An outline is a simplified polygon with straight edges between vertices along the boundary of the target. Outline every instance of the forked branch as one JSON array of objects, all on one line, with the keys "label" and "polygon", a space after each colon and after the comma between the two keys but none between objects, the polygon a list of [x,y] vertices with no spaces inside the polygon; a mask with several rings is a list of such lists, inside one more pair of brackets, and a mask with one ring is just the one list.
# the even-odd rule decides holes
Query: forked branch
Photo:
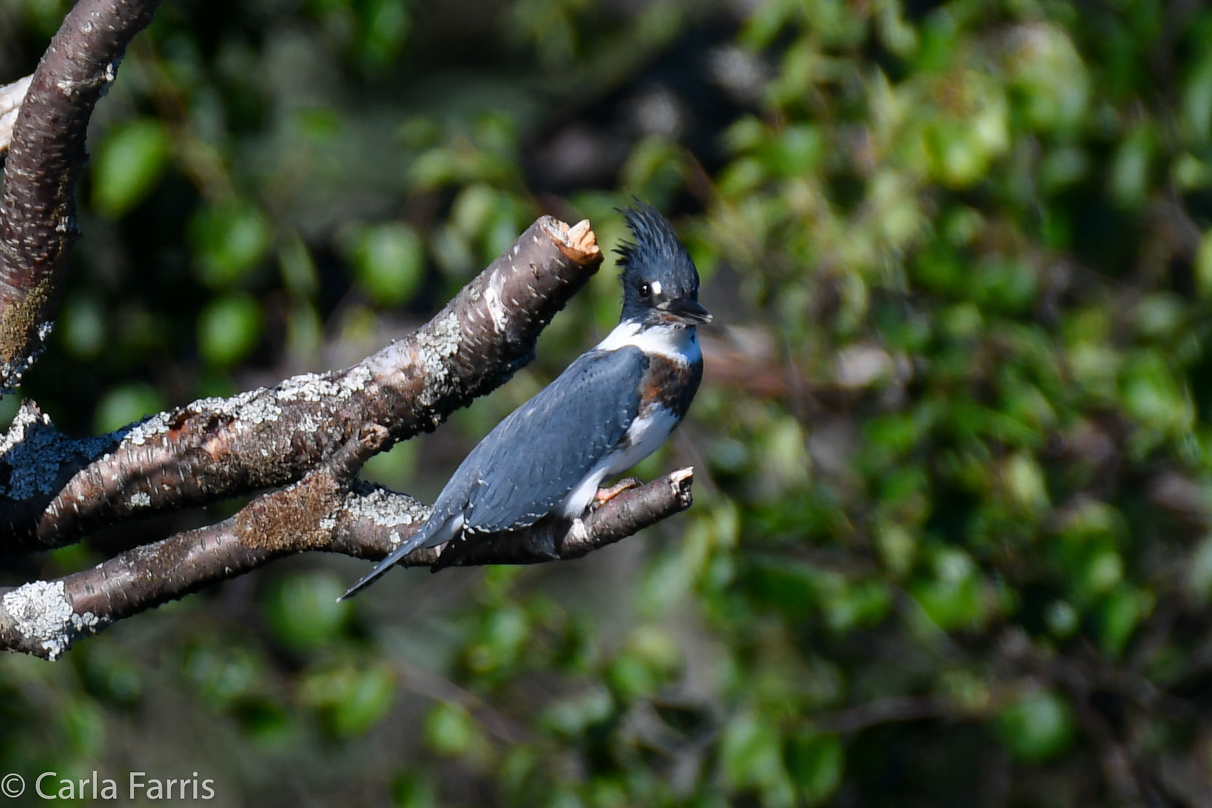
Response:
[{"label": "forked branch", "polygon": [[[494,389],[530,360],[540,332],[601,265],[602,256],[587,220],[574,226],[543,216],[425,326],[347,369],[301,376],[227,399],[203,399],[96,438],[78,440],[63,436],[33,402],[26,401],[0,444],[0,555],[43,550],[79,541],[95,531],[156,514],[264,491],[230,519],[135,548],[65,578],[0,589],[0,648],[56,659],[80,636],[289,554],[320,549],[373,559],[383,558],[421,524],[427,510],[413,499],[353,479],[368,456],[442,423],[453,410]],[[95,103],[114,79],[118,61],[132,36],[148,24],[159,0],[78,0],[32,78],[0,87],[0,150],[9,145],[0,205],[0,391],[13,388],[41,348],[63,286],[64,259],[74,233],[75,184],[84,160],[84,137]],[[579,557],[690,506],[691,471],[685,470],[617,496],[573,526],[551,522],[446,551],[417,550],[403,564],[442,566],[535,562]]]}]

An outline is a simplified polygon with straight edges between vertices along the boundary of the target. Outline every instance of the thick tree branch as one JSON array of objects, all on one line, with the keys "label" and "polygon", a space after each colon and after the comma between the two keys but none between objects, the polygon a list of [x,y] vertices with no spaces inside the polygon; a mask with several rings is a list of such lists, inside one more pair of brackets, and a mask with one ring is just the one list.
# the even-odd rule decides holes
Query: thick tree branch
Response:
[{"label": "thick tree branch", "polygon": [[[114,622],[181,597],[214,582],[242,575],[276,557],[311,550],[325,550],[374,559],[382,558],[420,526],[428,510],[410,497],[365,484],[346,486],[351,475],[388,440],[386,429],[375,427],[363,431],[295,485],[259,497],[228,520],[120,554],[91,569],[53,581],[38,581],[0,593],[0,648],[56,660],[80,637],[96,633]],[[447,549],[458,557],[443,563],[441,548],[420,549],[406,556],[401,565],[439,568],[452,565],[523,564],[581,557],[691,506],[692,469],[682,469],[651,483],[621,493],[584,518],[580,527],[542,522],[527,530],[479,538],[474,545]]]},{"label": "thick tree branch", "polygon": [[75,187],[85,159],[85,139],[93,108],[115,77],[118,64],[132,36],[148,25],[160,0],[80,0],[68,14],[33,75],[14,124],[0,201],[0,390],[13,390],[42,347],[64,284],[65,257],[75,232]]},{"label": "thick tree branch", "polygon": [[[531,358],[538,334],[596,270],[603,259],[587,220],[573,227],[544,216],[425,326],[348,369],[294,378],[228,399],[204,399],[97,438],[74,440],[61,435],[32,402],[25,402],[0,445],[0,554],[50,548],[78,540],[91,531],[148,515],[269,489],[227,520],[119,554],[88,571],[0,591],[0,648],[56,659],[80,636],[288,554],[319,549],[381,559],[420,526],[428,510],[410,497],[351,480],[369,455],[441,423],[453,410],[500,385]],[[0,204],[0,390],[12,389],[40,350],[62,289],[66,253],[75,234],[74,197],[89,119],[96,102],[115,77],[117,62],[132,36],[148,24],[159,0],[78,0],[31,79],[0,88],[0,139],[9,150]],[[546,520],[526,530],[483,538],[473,544],[418,551],[405,558],[405,565],[445,566],[535,562],[579,557],[690,506],[692,474],[689,469],[619,495],[572,525]]]},{"label": "thick tree branch", "polygon": [[283,554],[322,547],[331,531],[333,517],[344,501],[344,486],[363,463],[387,441],[387,430],[376,425],[350,441],[295,485],[261,496],[222,523],[178,534],[163,541],[120,554],[93,568],[55,581],[37,581],[7,592],[0,599],[0,643],[9,648],[54,660],[80,635],[96,632],[110,623],[194,591],[211,582],[242,573]]},{"label": "thick tree branch", "polygon": [[24,407],[0,447],[0,553],[43,549],[74,542],[90,531],[138,517],[292,483],[368,425],[377,424],[389,430],[388,444],[434,428],[457,408],[500,385],[531,358],[538,334],[598,268],[603,259],[587,220],[573,227],[544,216],[522,234],[515,245],[468,285],[427,325],[348,369],[297,377],[229,399],[205,399],[99,438],[77,441],[65,439],[31,403]]}]

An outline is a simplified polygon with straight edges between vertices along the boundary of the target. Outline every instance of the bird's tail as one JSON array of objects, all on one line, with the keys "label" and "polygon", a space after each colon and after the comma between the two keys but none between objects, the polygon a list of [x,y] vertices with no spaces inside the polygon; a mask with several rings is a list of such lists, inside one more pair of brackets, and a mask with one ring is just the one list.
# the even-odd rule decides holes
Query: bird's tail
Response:
[{"label": "bird's tail", "polygon": [[347,600],[366,588],[389,570],[405,556],[426,542],[431,532],[425,529],[429,525],[425,525],[382,560],[366,575],[359,580],[338,598],[338,602]]}]

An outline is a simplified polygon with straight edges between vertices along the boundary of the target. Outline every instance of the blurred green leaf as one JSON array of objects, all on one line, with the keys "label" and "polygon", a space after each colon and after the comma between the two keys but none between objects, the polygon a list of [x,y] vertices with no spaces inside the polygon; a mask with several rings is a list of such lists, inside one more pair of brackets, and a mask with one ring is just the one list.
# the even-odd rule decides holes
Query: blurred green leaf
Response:
[{"label": "blurred green leaf", "polygon": [[1202,538],[1192,553],[1186,569],[1186,585],[1191,595],[1201,602],[1205,603],[1212,602],[1212,534]]},{"label": "blurred green leaf", "polygon": [[393,804],[402,808],[437,808],[441,805],[431,776],[405,774],[395,779],[392,784],[391,789]]},{"label": "blurred green leaf", "polygon": [[1001,736],[1012,754],[1018,759],[1028,763],[1036,763],[1054,758],[1065,751],[1072,742],[1075,731],[1072,710],[1066,700],[1058,694],[1048,691],[1039,691],[1027,695],[1002,711],[997,721]]},{"label": "blurred green leaf", "polygon": [[436,703],[429,712],[425,724],[425,735],[428,745],[438,754],[449,756],[459,756],[470,752],[477,741],[478,731],[472,718],[460,707],[445,703]]},{"label": "blurred green leaf", "polygon": [[986,608],[984,587],[980,576],[970,556],[955,547],[935,551],[933,562],[933,574],[930,578],[916,582],[911,588],[911,594],[934,623],[944,630],[977,624],[986,617]]},{"label": "blurred green leaf", "polygon": [[350,614],[347,603],[338,603],[337,599],[348,587],[332,574],[318,572],[290,576],[276,582],[267,595],[266,615],[278,639],[289,647],[306,650],[316,648],[337,638]]},{"label": "blurred green leaf", "polygon": [[1149,174],[1155,146],[1152,132],[1147,128],[1142,126],[1121,142],[1112,168],[1110,189],[1117,202],[1126,207],[1133,207],[1143,204],[1149,183]]},{"label": "blurred green leaf", "polygon": [[229,643],[225,646],[207,643],[198,643],[187,650],[184,671],[205,704],[214,710],[230,710],[244,703],[254,701],[264,696],[266,662],[261,655],[240,644]]},{"label": "blurred green leaf", "polygon": [[169,134],[162,123],[153,119],[138,119],[113,129],[100,143],[92,163],[92,204],[104,215],[111,218],[119,218],[146,197],[159,182],[169,164],[171,143]]},{"label": "blurred green leaf", "polygon": [[1121,656],[1133,632],[1140,620],[1148,614],[1152,607],[1152,598],[1127,586],[1118,586],[1109,593],[1100,608],[1100,624],[1102,645],[1108,655],[1115,657]]},{"label": "blurred green leaf", "polygon": [[1207,144],[1212,138],[1212,59],[1206,54],[1201,54],[1185,82],[1183,103],[1181,109],[1187,136],[1196,144]]},{"label": "blurred green leaf", "polygon": [[721,743],[720,752],[724,775],[728,783],[734,788],[773,788],[785,779],[786,771],[783,765],[780,735],[776,728],[766,723],[757,715],[750,713],[738,713],[726,727]]},{"label": "blurred green leaf", "polygon": [[137,421],[164,408],[164,401],[157,391],[149,385],[141,384],[130,384],[111,388],[97,404],[94,416],[94,429],[99,434],[109,432]]},{"label": "blurred green leaf", "polygon": [[363,0],[364,29],[359,49],[363,64],[372,70],[380,70],[386,67],[401,51],[411,27],[411,18],[406,0]]},{"label": "blurred green leaf", "polygon": [[375,661],[368,664],[356,665],[351,662],[321,666],[308,672],[303,680],[300,695],[302,701],[320,712],[327,728],[338,737],[361,736],[383,718],[394,700],[397,682],[393,672],[386,663]]},{"label": "blurred green leaf", "polygon": [[1200,293],[1205,299],[1212,298],[1212,231],[1207,231],[1201,237],[1195,259],[1196,277]]},{"label": "blurred green leaf", "polygon": [[306,245],[298,234],[294,234],[285,239],[278,252],[279,264],[284,285],[296,295],[311,297],[318,291],[319,281],[315,264]]},{"label": "blurred green leaf", "polygon": [[1029,24],[1020,27],[1014,34],[1009,60],[1011,83],[1029,126],[1037,130],[1071,133],[1077,130],[1085,119],[1090,91],[1088,74],[1078,51],[1065,31],[1051,24]]},{"label": "blurred green leaf", "polygon": [[247,277],[249,272],[261,262],[270,248],[272,236],[270,223],[259,209],[246,201],[235,200],[201,208],[195,215],[190,225],[190,240],[196,255],[195,267],[201,281],[211,288],[220,289],[235,285]]},{"label": "blurred green leaf", "polygon": [[841,783],[845,756],[843,745],[838,737],[831,735],[821,735],[805,733],[795,736],[789,741],[787,751],[788,769],[794,782],[805,800],[810,804],[819,803],[833,794]]},{"label": "blurred green leaf", "polygon": [[74,357],[85,360],[96,358],[106,346],[105,337],[107,326],[105,312],[99,301],[95,297],[80,295],[69,298],[64,304],[61,317],[60,332],[67,349]]},{"label": "blurred green leaf", "polygon": [[228,367],[246,357],[257,345],[261,338],[262,318],[260,306],[256,300],[244,294],[234,293],[217,298],[202,311],[197,324],[197,337],[200,354],[211,364],[220,367]]},{"label": "blurred green leaf", "polygon": [[409,301],[424,277],[425,249],[422,240],[413,228],[401,222],[363,227],[349,238],[347,252],[359,284],[378,305],[395,306]]},{"label": "blurred green leaf", "polygon": [[1144,426],[1166,433],[1177,433],[1188,429],[1194,416],[1193,409],[1186,393],[1163,357],[1157,352],[1140,353],[1124,369],[1122,384],[1123,403],[1127,412],[1139,420]]}]

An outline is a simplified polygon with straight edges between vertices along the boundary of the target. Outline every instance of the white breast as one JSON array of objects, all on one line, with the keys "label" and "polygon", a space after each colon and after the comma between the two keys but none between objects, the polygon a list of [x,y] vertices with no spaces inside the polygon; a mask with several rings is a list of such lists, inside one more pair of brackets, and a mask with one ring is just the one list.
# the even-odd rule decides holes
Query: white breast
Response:
[{"label": "white breast", "polygon": [[695,328],[675,325],[661,325],[642,328],[639,323],[629,321],[617,325],[595,349],[609,352],[629,346],[637,347],[645,353],[664,356],[682,364],[687,364],[699,361],[702,356]]},{"label": "white breast", "polygon": [[560,510],[565,517],[570,519],[582,516],[601,484],[606,478],[622,473],[650,455],[666,441],[679,421],[672,411],[663,407],[652,408],[646,416],[635,419],[626,433],[625,448],[611,453],[601,460],[579,484],[571,490],[562,502]]},{"label": "white breast", "polygon": [[678,423],[678,419],[672,411],[664,407],[654,407],[648,414],[633,421],[626,434],[627,448],[609,455],[606,459],[609,463],[607,470],[607,476],[620,473],[630,468],[656,451],[668,438]]},{"label": "white breast", "polygon": [[[601,484],[606,478],[622,473],[653,453],[666,441],[679,421],[673,412],[665,407],[655,407],[633,421],[627,431],[623,448],[606,456],[569,493],[561,503],[560,510],[565,517],[571,519],[582,516]],[[695,328],[670,325],[649,326],[643,329],[637,322],[625,322],[619,324],[595,349],[605,351],[612,351],[634,346],[648,355],[660,355],[683,365],[700,361],[702,356]]]}]

